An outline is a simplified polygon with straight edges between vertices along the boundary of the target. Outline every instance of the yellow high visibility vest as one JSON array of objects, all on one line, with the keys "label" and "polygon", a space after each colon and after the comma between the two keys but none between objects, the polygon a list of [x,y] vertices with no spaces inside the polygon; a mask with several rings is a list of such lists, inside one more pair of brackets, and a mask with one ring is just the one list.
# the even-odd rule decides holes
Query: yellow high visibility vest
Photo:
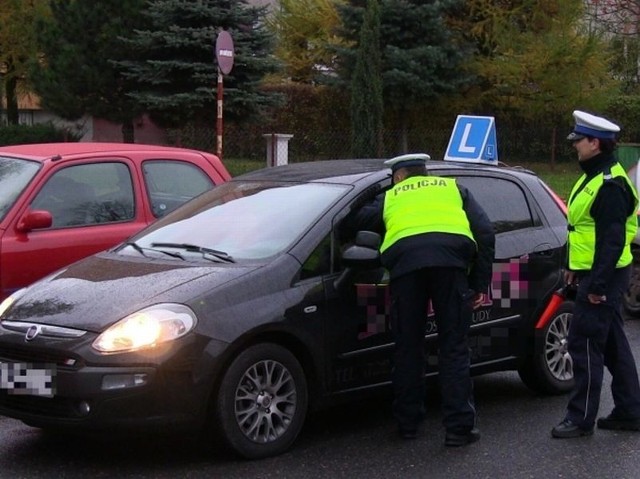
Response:
[{"label": "yellow high visibility vest", "polygon": [[625,246],[615,268],[620,268],[631,264],[633,258],[630,245],[637,231],[637,220],[636,213],[638,205],[638,196],[624,169],[620,164],[616,163],[612,166],[610,174],[606,178],[603,172],[593,178],[576,194],[578,188],[586,178],[586,173],[577,181],[573,188],[570,196],[571,200],[568,209],[568,221],[569,225],[568,238],[568,250],[569,258],[568,265],[571,270],[591,270],[595,254],[595,222],[590,213],[593,202],[605,180],[614,177],[623,177],[633,193],[635,201],[635,207],[633,211],[628,217],[626,223]]},{"label": "yellow high visibility vest", "polygon": [[435,232],[458,234],[466,236],[475,242],[464,210],[461,196],[454,179],[431,176],[412,176],[395,185],[385,193],[383,216],[386,232],[380,251],[383,252],[397,241],[403,238],[424,233]]}]

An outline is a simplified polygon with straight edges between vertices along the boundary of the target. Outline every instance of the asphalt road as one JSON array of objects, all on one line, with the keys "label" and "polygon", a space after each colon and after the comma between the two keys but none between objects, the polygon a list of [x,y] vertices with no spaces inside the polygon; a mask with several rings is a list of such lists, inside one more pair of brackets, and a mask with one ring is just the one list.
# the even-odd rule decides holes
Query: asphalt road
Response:
[{"label": "asphalt road", "polygon": [[[476,378],[476,395],[482,439],[477,443],[458,449],[444,448],[437,395],[431,394],[428,401],[429,413],[419,438],[413,441],[402,441],[396,437],[394,424],[391,418],[389,398],[382,396],[333,408],[311,416],[293,449],[278,457],[255,461],[240,460],[200,442],[194,437],[182,436],[96,439],[50,436],[11,419],[0,417],[0,478],[14,479],[29,478],[89,479],[110,478],[326,478],[425,478],[442,479],[473,478],[586,478],[629,479],[640,477],[640,433],[597,431],[592,437],[569,440],[557,440],[550,437],[550,428],[562,418],[567,397],[539,397],[526,388],[515,373],[499,373]],[[627,331],[640,367],[640,321],[627,321]],[[612,406],[608,373],[601,403],[601,414],[608,414]]]}]

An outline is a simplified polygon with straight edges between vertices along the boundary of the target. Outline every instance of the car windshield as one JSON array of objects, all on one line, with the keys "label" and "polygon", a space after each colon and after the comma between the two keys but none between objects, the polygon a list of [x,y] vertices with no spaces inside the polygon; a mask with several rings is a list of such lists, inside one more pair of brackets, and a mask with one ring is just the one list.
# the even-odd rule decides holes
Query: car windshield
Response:
[{"label": "car windshield", "polygon": [[176,251],[185,258],[191,252],[193,257],[204,257],[197,248],[206,248],[231,257],[235,261],[246,259],[253,260],[266,258],[285,251],[307,230],[312,226],[327,209],[348,191],[349,186],[320,183],[300,183],[282,182],[232,181],[218,186],[193,200],[171,214],[155,223],[132,240],[139,249],[131,245],[121,247],[120,251],[127,254],[136,254],[142,247],[146,256],[151,251]]},{"label": "car windshield", "polygon": [[42,164],[32,161],[7,157],[0,157],[0,222],[3,219],[21,193],[36,174]]}]

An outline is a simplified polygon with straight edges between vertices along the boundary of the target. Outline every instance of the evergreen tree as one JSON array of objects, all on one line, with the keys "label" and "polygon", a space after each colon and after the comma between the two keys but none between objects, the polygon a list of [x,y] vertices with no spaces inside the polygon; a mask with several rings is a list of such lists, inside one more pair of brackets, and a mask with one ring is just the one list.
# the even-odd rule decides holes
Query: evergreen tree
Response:
[{"label": "evergreen tree", "polygon": [[355,66],[351,82],[352,154],[356,157],[382,157],[383,101],[382,94],[380,40],[380,15],[379,0],[368,0],[361,31]]},{"label": "evergreen tree", "polygon": [[75,120],[86,114],[95,116],[123,125],[123,140],[133,142],[133,120],[142,113],[137,102],[127,95],[132,86],[131,82],[121,75],[111,61],[128,54],[118,38],[140,25],[140,9],[145,0],[50,0],[52,16],[38,23],[38,44],[44,58],[33,63],[32,76],[35,91],[40,96],[43,107],[68,120]]},{"label": "evergreen tree", "polygon": [[273,104],[274,98],[259,89],[263,77],[276,69],[277,63],[272,54],[272,37],[263,23],[266,7],[250,7],[245,0],[149,0],[144,13],[148,20],[148,28],[135,31],[126,40],[126,45],[139,52],[138,59],[116,63],[126,77],[138,84],[131,96],[144,105],[154,119],[164,126],[181,126],[189,122],[213,122],[216,116],[217,68],[215,56],[215,42],[219,31],[223,29],[229,32],[234,42],[234,68],[224,79],[224,101],[225,117],[243,118],[259,112],[263,107]]},{"label": "evergreen tree", "polygon": [[[422,0],[380,0],[382,72],[385,111],[395,111],[401,130],[402,140],[401,150],[406,152],[408,123],[411,113],[417,109],[423,110],[427,102],[454,91],[467,80],[460,70],[460,65],[465,58],[466,51],[459,39],[453,36],[446,23],[446,13],[459,4],[459,0],[444,0],[436,2],[426,2]],[[349,0],[346,5],[338,5],[344,28],[342,35],[348,41],[359,44],[357,37],[363,17],[365,0]],[[338,49],[340,78],[349,82],[353,74],[354,59],[357,49]]]}]

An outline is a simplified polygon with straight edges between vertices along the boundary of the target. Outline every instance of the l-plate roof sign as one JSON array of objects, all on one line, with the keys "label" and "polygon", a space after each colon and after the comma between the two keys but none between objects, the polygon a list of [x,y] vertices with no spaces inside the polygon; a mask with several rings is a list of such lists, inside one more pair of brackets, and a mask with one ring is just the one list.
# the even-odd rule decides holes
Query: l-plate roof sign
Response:
[{"label": "l-plate roof sign", "polygon": [[494,165],[498,163],[497,141],[495,123],[494,117],[472,116],[458,115],[445,155],[444,159],[450,161],[493,164]]}]

